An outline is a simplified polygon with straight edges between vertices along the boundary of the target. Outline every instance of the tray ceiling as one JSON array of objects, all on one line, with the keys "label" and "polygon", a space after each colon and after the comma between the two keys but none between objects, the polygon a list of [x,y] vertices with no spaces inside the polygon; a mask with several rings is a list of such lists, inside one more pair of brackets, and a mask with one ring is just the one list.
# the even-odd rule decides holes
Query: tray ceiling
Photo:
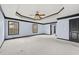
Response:
[{"label": "tray ceiling", "polygon": [[[42,17],[45,17],[58,12],[62,9],[63,5],[61,4],[3,4],[1,5],[4,13],[7,17],[10,17],[24,20],[36,22],[44,23],[53,22],[57,21],[55,17],[59,16],[58,15],[46,18],[43,19],[39,21],[37,20],[33,20],[28,18],[28,17],[32,18],[33,18],[35,17],[31,15],[35,15],[36,11],[41,11],[39,12],[44,14],[46,15]],[[27,18],[24,18],[17,16],[16,12],[19,12],[21,15],[26,16],[27,16]]]},{"label": "tray ceiling", "polygon": [[38,12],[42,13],[46,15],[42,17],[45,17],[49,15],[53,14],[59,11],[63,6],[58,4],[32,4],[28,5],[18,5],[18,6],[16,11],[20,13],[22,15],[33,18],[35,17],[32,15],[35,15],[36,11],[40,11]]}]

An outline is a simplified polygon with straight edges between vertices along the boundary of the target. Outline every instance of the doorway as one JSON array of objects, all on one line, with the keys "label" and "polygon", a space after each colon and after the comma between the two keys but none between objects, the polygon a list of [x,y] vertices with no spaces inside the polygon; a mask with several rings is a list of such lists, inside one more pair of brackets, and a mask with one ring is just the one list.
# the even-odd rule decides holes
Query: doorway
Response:
[{"label": "doorway", "polygon": [[52,24],[50,24],[50,35],[52,35]]},{"label": "doorway", "polygon": [[70,41],[79,42],[79,18],[75,18],[77,19],[71,19],[69,22],[69,39]]},{"label": "doorway", "polygon": [[56,25],[54,25],[50,24],[50,35],[55,34],[56,34]]},{"label": "doorway", "polygon": [[56,34],[56,26],[54,26],[54,34]]}]

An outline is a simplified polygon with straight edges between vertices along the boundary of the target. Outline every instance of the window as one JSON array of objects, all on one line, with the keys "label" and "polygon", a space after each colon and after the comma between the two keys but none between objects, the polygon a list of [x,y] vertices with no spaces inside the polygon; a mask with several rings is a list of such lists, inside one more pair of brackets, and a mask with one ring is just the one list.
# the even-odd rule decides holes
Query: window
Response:
[{"label": "window", "polygon": [[38,24],[34,23],[32,26],[32,31],[33,33],[37,33],[38,31]]},{"label": "window", "polygon": [[8,35],[15,35],[19,34],[19,22],[12,21],[8,21]]}]

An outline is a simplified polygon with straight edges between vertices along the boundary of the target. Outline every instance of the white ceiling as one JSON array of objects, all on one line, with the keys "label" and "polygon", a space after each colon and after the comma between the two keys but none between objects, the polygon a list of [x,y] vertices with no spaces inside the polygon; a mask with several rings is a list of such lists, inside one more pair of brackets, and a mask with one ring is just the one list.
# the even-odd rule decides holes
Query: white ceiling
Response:
[{"label": "white ceiling", "polygon": [[32,4],[28,5],[18,5],[17,11],[21,14],[26,16],[34,18],[32,17],[35,17],[31,15],[33,15],[37,12],[35,11],[40,11],[40,13],[44,13],[46,15],[44,17],[49,15],[52,14],[53,14],[59,11],[63,6],[62,5],[54,4],[50,5],[52,4]]},{"label": "white ceiling", "polygon": [[[18,18],[19,19],[31,21],[44,23],[53,22],[57,21],[57,18],[60,17],[70,15],[77,13],[79,13],[79,4],[3,4],[1,5],[4,12],[7,17]],[[45,16],[58,12],[63,6],[64,8],[64,10],[60,13],[57,15],[52,16],[41,20],[39,21],[35,21],[31,19],[26,18],[22,18],[16,15],[16,11],[17,11],[21,14],[25,16],[32,17],[34,17],[30,15],[34,15],[38,9],[41,13],[45,13],[46,15]]]},{"label": "white ceiling", "polygon": [[[47,19],[43,19],[39,21],[36,21],[31,19],[27,19],[27,18],[22,18],[16,15],[16,11],[18,11],[21,14],[25,16],[28,16],[28,17],[34,18],[34,16],[31,16],[31,15],[34,15],[36,13],[36,11],[40,11],[40,12],[45,14],[45,16],[51,15],[49,15],[58,12],[63,6],[62,4],[2,4],[1,6],[2,6],[3,10],[6,16],[8,16],[8,17],[12,17],[12,18],[19,18],[19,19],[28,20],[28,21],[41,22],[42,24],[43,22],[49,22]],[[49,19],[50,20],[52,19],[52,22],[53,22],[53,18]],[[55,20],[56,21],[56,20]],[[51,21],[50,22],[51,22]]]},{"label": "white ceiling", "polygon": [[43,23],[54,22],[58,20],[55,18],[59,16],[57,15],[56,15],[43,19],[39,21],[37,21],[30,19],[26,18],[22,18],[16,15],[16,11],[17,11],[21,14],[25,16],[32,17],[32,18],[34,17],[30,15],[34,15],[36,12],[37,11],[39,10],[40,12],[46,14],[45,16],[47,16],[51,14],[53,14],[59,11],[63,6],[62,4],[3,4],[1,5],[6,16],[14,18],[19,18],[19,19],[31,21]]}]

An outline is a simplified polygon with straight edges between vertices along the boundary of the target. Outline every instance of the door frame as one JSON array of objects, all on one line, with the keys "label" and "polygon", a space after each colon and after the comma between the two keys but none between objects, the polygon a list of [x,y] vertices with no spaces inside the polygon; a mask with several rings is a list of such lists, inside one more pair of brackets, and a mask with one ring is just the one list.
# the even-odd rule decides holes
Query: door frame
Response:
[{"label": "door frame", "polygon": [[[78,20],[79,21],[78,19],[79,19],[79,18],[74,18],[75,19],[70,19],[69,22],[69,40],[71,41],[78,42],[76,40],[72,40],[72,36],[71,27],[71,22],[70,24],[71,20]],[[78,33],[75,34],[77,34],[76,38],[77,37],[78,40]],[[77,26],[78,28],[78,23]]]},{"label": "door frame", "polygon": [[52,24],[50,24],[50,35],[52,35]]}]

